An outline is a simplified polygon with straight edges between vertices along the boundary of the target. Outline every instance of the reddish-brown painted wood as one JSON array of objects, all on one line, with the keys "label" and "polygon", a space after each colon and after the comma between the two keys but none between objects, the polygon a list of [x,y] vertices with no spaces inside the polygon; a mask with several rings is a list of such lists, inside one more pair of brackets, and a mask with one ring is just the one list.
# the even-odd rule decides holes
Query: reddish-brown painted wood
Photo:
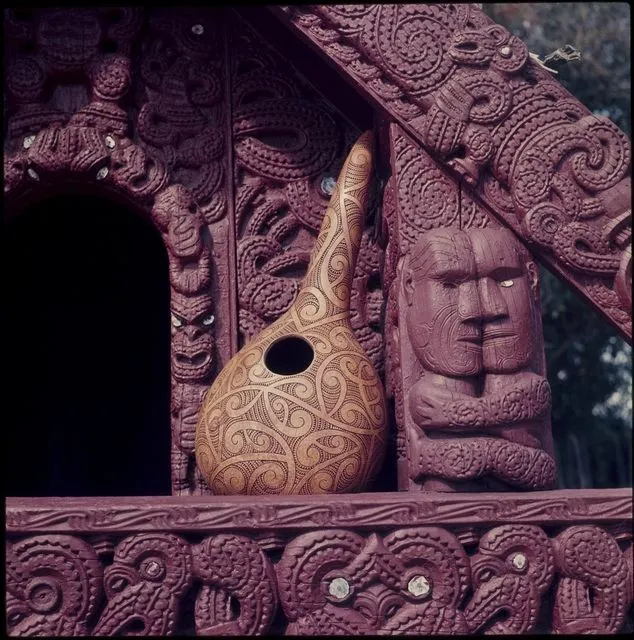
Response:
[{"label": "reddish-brown painted wood", "polygon": [[525,44],[489,19],[475,4],[420,5],[387,5],[270,7],[273,12],[295,33],[321,53],[332,66],[400,126],[422,147],[453,171],[470,189],[474,197],[540,255],[540,259],[595,307],[627,339],[631,342],[631,216],[630,141],[609,119],[593,115],[529,57]]},{"label": "reddish-brown painted wood", "polygon": [[[356,119],[350,104],[339,110],[334,89],[325,98],[267,43],[265,24],[248,26],[234,11],[196,8],[112,9],[9,9],[5,21],[5,206],[9,217],[55,193],[80,191],[113,198],[146,215],[160,232],[168,255],[172,318],[172,497],[7,499],[7,630],[10,635],[234,634],[329,633],[613,633],[631,626],[632,578],[631,490],[462,493],[402,492],[297,497],[231,497],[196,495],[208,492],[193,464],[193,433],[203,393],[240,344],[280,317],[296,297],[335,177],[368,112]],[[351,325],[376,370],[384,372],[398,427],[396,446],[407,486],[409,442],[403,402],[421,380],[413,347],[401,341],[406,305],[399,293],[404,261],[416,256],[418,242],[433,229],[456,229],[470,238],[493,238],[502,221],[594,304],[625,334],[629,334],[630,251],[629,141],[610,123],[592,115],[528,60],[524,45],[467,4],[274,8],[299,36],[313,44],[342,80],[352,80],[356,97],[370,97],[379,112],[379,183],[389,166],[393,176],[375,200],[352,283]],[[532,326],[532,375],[544,376],[538,328]],[[547,418],[539,417],[539,451],[549,452]],[[291,40],[287,45],[300,56],[304,48]]]}]

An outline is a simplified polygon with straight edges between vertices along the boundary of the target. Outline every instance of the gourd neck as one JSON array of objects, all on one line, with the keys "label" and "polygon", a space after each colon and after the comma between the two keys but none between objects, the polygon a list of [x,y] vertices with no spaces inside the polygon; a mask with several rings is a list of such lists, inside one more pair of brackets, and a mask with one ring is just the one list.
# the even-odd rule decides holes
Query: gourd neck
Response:
[{"label": "gourd neck", "polygon": [[[326,316],[349,312],[352,283],[360,244],[366,211],[373,155],[373,134],[368,131],[361,135],[350,151],[340,173],[323,220],[305,279],[295,304],[303,319],[316,321]],[[303,308],[308,314],[300,313]]]}]

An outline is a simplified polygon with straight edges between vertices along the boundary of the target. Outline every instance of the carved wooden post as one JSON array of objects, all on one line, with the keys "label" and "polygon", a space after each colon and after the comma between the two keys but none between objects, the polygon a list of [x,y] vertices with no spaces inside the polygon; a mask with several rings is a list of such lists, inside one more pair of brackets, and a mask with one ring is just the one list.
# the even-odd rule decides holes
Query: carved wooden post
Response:
[{"label": "carved wooden post", "polygon": [[389,293],[386,333],[394,354],[388,374],[389,386],[395,398],[399,440],[399,488],[414,487],[414,480],[427,490],[539,489],[554,488],[556,481],[549,416],[550,393],[545,374],[537,266],[519,242],[470,198],[468,194],[396,125],[391,128],[394,206],[386,209],[390,234],[386,271]]}]

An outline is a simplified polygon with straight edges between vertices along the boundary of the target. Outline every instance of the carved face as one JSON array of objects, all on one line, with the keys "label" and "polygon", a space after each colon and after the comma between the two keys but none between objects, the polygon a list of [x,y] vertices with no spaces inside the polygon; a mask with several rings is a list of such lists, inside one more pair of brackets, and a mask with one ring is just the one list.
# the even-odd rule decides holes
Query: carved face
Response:
[{"label": "carved face", "polygon": [[200,231],[202,224],[200,214],[190,194],[180,185],[174,185],[157,196],[153,211],[153,217],[158,226],[166,233],[166,240],[172,254],[178,258],[185,260],[197,257],[202,251],[203,243]]},{"label": "carved face", "polygon": [[459,377],[474,376],[480,373],[482,365],[481,328],[481,311],[476,278],[476,264],[469,239],[464,232],[446,229],[429,231],[412,250],[409,266],[405,273],[404,289],[408,305],[406,321],[409,338],[416,356],[427,370],[446,376]]},{"label": "carved face", "polygon": [[535,332],[534,320],[535,302],[530,280],[534,274],[529,274],[527,267],[528,257],[510,230],[474,230],[469,232],[477,269],[479,294],[481,306],[483,370],[488,373],[509,373],[525,368],[531,360],[534,348]]},{"label": "carved face", "polygon": [[489,373],[509,373],[526,367],[531,360],[534,348],[535,275],[527,270],[528,256],[509,230],[471,230],[467,232],[443,229],[428,232],[413,249],[404,284],[408,304],[407,329],[414,352],[427,370],[442,375],[456,377],[475,376],[483,371]]},{"label": "carved face", "polygon": [[182,382],[204,381],[212,371],[214,363],[213,352],[214,344],[212,329],[215,320],[213,314],[213,303],[211,297],[206,295],[188,297],[173,291],[171,304],[172,348],[173,353],[172,370],[175,379]]}]

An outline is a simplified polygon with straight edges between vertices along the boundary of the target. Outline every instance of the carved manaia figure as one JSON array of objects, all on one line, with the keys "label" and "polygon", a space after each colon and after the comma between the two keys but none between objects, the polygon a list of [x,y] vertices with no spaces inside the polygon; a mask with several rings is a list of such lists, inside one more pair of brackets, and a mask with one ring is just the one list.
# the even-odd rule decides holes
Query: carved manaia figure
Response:
[{"label": "carved manaia figure", "polygon": [[407,302],[406,325],[412,348],[423,369],[423,376],[410,390],[406,400],[408,414],[408,454],[410,478],[423,479],[423,488],[432,490],[503,490],[511,488],[531,490],[555,488],[556,478],[549,421],[551,397],[548,381],[538,373],[543,352],[538,320],[538,292],[537,267],[509,230],[472,229],[468,232],[448,229],[438,229],[425,234],[412,250],[402,281]]}]

